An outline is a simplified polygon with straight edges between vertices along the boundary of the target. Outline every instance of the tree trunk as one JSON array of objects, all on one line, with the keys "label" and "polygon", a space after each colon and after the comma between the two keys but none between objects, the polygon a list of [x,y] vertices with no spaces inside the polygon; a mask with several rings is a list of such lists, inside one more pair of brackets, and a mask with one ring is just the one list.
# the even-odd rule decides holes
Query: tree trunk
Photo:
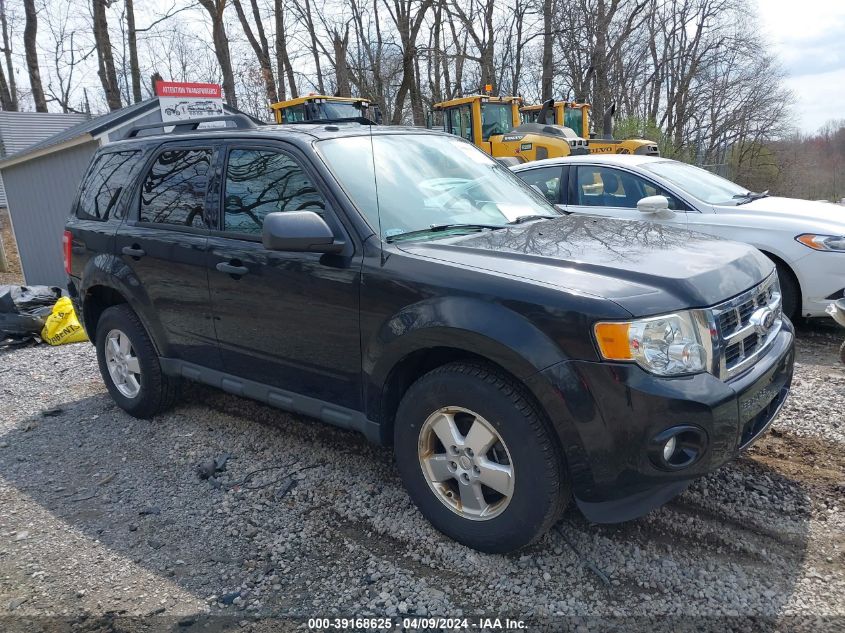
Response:
[{"label": "tree trunk", "polygon": [[542,59],[541,84],[541,98],[543,102],[554,97],[553,92],[553,80],[554,76],[553,57],[553,20],[554,4],[553,0],[543,0],[543,36]]},{"label": "tree trunk", "polygon": [[223,76],[223,89],[226,103],[233,108],[237,108],[237,98],[235,92],[235,85],[228,38],[225,30],[224,13],[227,0],[199,0],[199,2],[208,13],[212,21],[212,34],[215,51]]},{"label": "tree trunk", "polygon": [[116,75],[107,21],[105,0],[93,0],[94,35],[98,61],[98,74],[100,78],[109,108],[113,111],[122,108],[119,88]]},{"label": "tree trunk", "polygon": [[317,79],[317,87],[320,94],[325,94],[325,90],[322,70],[321,66],[316,32],[311,10],[310,0],[305,0],[304,15],[306,25],[309,34],[311,45],[311,50],[315,64]]},{"label": "tree trunk", "polygon": [[256,0],[250,0],[256,26],[254,32],[244,11],[240,0],[233,0],[239,20],[246,36],[257,58],[265,86],[266,95],[269,103],[275,103],[279,101],[275,80],[273,73],[269,51],[269,47]]},{"label": "tree trunk", "polygon": [[349,70],[347,60],[347,56],[349,37],[349,27],[347,23],[343,36],[337,31],[333,31],[333,45],[335,56],[335,66],[336,76],[337,96],[346,97],[351,97],[351,89],[349,75]]},{"label": "tree trunk", "polygon": [[290,88],[290,94],[292,99],[297,98],[298,94],[295,81],[295,78],[288,54],[284,17],[284,0],[275,0],[274,5],[274,12],[276,32],[275,35],[275,48],[277,67],[278,93],[280,100],[286,100],[285,81],[285,74],[287,74],[288,84]]},{"label": "tree trunk", "polygon": [[37,17],[34,2],[34,0],[24,0],[25,16],[24,44],[26,61],[31,88],[32,95],[37,112],[47,112],[47,106],[40,75],[40,71],[38,63],[36,38],[37,36]]},{"label": "tree trunk", "polygon": [[127,28],[127,40],[129,52],[129,57],[133,99],[135,103],[142,101],[141,80],[137,46],[137,35],[136,31],[133,0],[125,0]]},{"label": "tree trunk", "polygon": [[2,106],[5,111],[18,111],[18,105],[16,84],[12,59],[12,49],[5,9],[5,0],[0,0],[0,29],[2,37],[2,48],[4,55],[6,65],[7,77],[1,71],[0,74],[6,84],[6,89],[8,100],[3,102]]}]

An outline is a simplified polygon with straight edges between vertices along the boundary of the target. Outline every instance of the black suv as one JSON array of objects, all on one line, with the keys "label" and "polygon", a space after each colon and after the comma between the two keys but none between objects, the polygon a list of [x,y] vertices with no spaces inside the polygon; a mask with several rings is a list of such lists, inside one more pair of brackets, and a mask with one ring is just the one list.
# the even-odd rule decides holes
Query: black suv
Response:
[{"label": "black suv", "polygon": [[681,492],[689,482],[729,461],[765,431],[786,398],[793,367],[793,328],[781,312],[779,285],[771,262],[752,247],[647,223],[562,215],[499,163],[460,138],[425,130],[344,123],[257,127],[235,115],[225,128],[198,130],[181,123],[168,135],[141,129],[97,152],[83,182],[64,238],[70,293],[97,351],[103,379],[116,402],[133,416],[150,417],[175,402],[180,379],[190,379],[361,432],[373,441],[393,445],[401,478],[419,509],[437,528],[466,545],[488,552],[510,551],[534,541],[558,519],[572,496],[590,521],[617,522],[640,516]]}]

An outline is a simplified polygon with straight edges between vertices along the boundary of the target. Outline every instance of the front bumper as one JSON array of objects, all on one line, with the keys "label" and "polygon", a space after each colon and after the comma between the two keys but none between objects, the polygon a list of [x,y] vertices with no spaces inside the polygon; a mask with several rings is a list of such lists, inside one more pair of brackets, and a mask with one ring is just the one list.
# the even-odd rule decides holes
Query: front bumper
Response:
[{"label": "front bumper", "polygon": [[[635,365],[578,361],[564,362],[547,369],[539,374],[553,386],[554,394],[543,403],[556,425],[566,453],[576,501],[588,519],[598,522],[618,522],[641,516],[678,494],[693,480],[718,468],[749,446],[767,430],[785,401],[791,383],[794,361],[794,330],[787,319],[765,355],[746,372],[727,382],[708,374],[671,378],[656,377]],[[698,460],[684,469],[667,471],[656,466],[650,458],[648,449],[653,438],[665,429],[680,425],[690,425],[702,430],[706,438],[706,445]]]}]

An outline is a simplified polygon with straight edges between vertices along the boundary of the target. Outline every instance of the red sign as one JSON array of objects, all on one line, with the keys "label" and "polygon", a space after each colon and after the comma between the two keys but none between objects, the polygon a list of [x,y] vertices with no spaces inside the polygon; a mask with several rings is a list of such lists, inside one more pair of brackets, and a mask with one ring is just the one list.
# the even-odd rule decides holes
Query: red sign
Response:
[{"label": "red sign", "polygon": [[207,83],[188,83],[156,81],[156,95],[162,97],[168,97],[207,98],[218,99],[222,98],[222,93],[220,85]]}]

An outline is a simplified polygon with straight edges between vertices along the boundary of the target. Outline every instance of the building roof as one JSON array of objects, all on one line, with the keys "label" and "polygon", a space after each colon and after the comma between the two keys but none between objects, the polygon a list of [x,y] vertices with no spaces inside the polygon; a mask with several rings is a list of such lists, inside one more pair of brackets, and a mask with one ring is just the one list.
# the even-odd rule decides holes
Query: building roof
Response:
[{"label": "building roof", "polygon": [[88,121],[90,117],[85,114],[43,113],[37,112],[12,112],[0,111],[0,158],[5,158],[28,148],[71,127]]}]

